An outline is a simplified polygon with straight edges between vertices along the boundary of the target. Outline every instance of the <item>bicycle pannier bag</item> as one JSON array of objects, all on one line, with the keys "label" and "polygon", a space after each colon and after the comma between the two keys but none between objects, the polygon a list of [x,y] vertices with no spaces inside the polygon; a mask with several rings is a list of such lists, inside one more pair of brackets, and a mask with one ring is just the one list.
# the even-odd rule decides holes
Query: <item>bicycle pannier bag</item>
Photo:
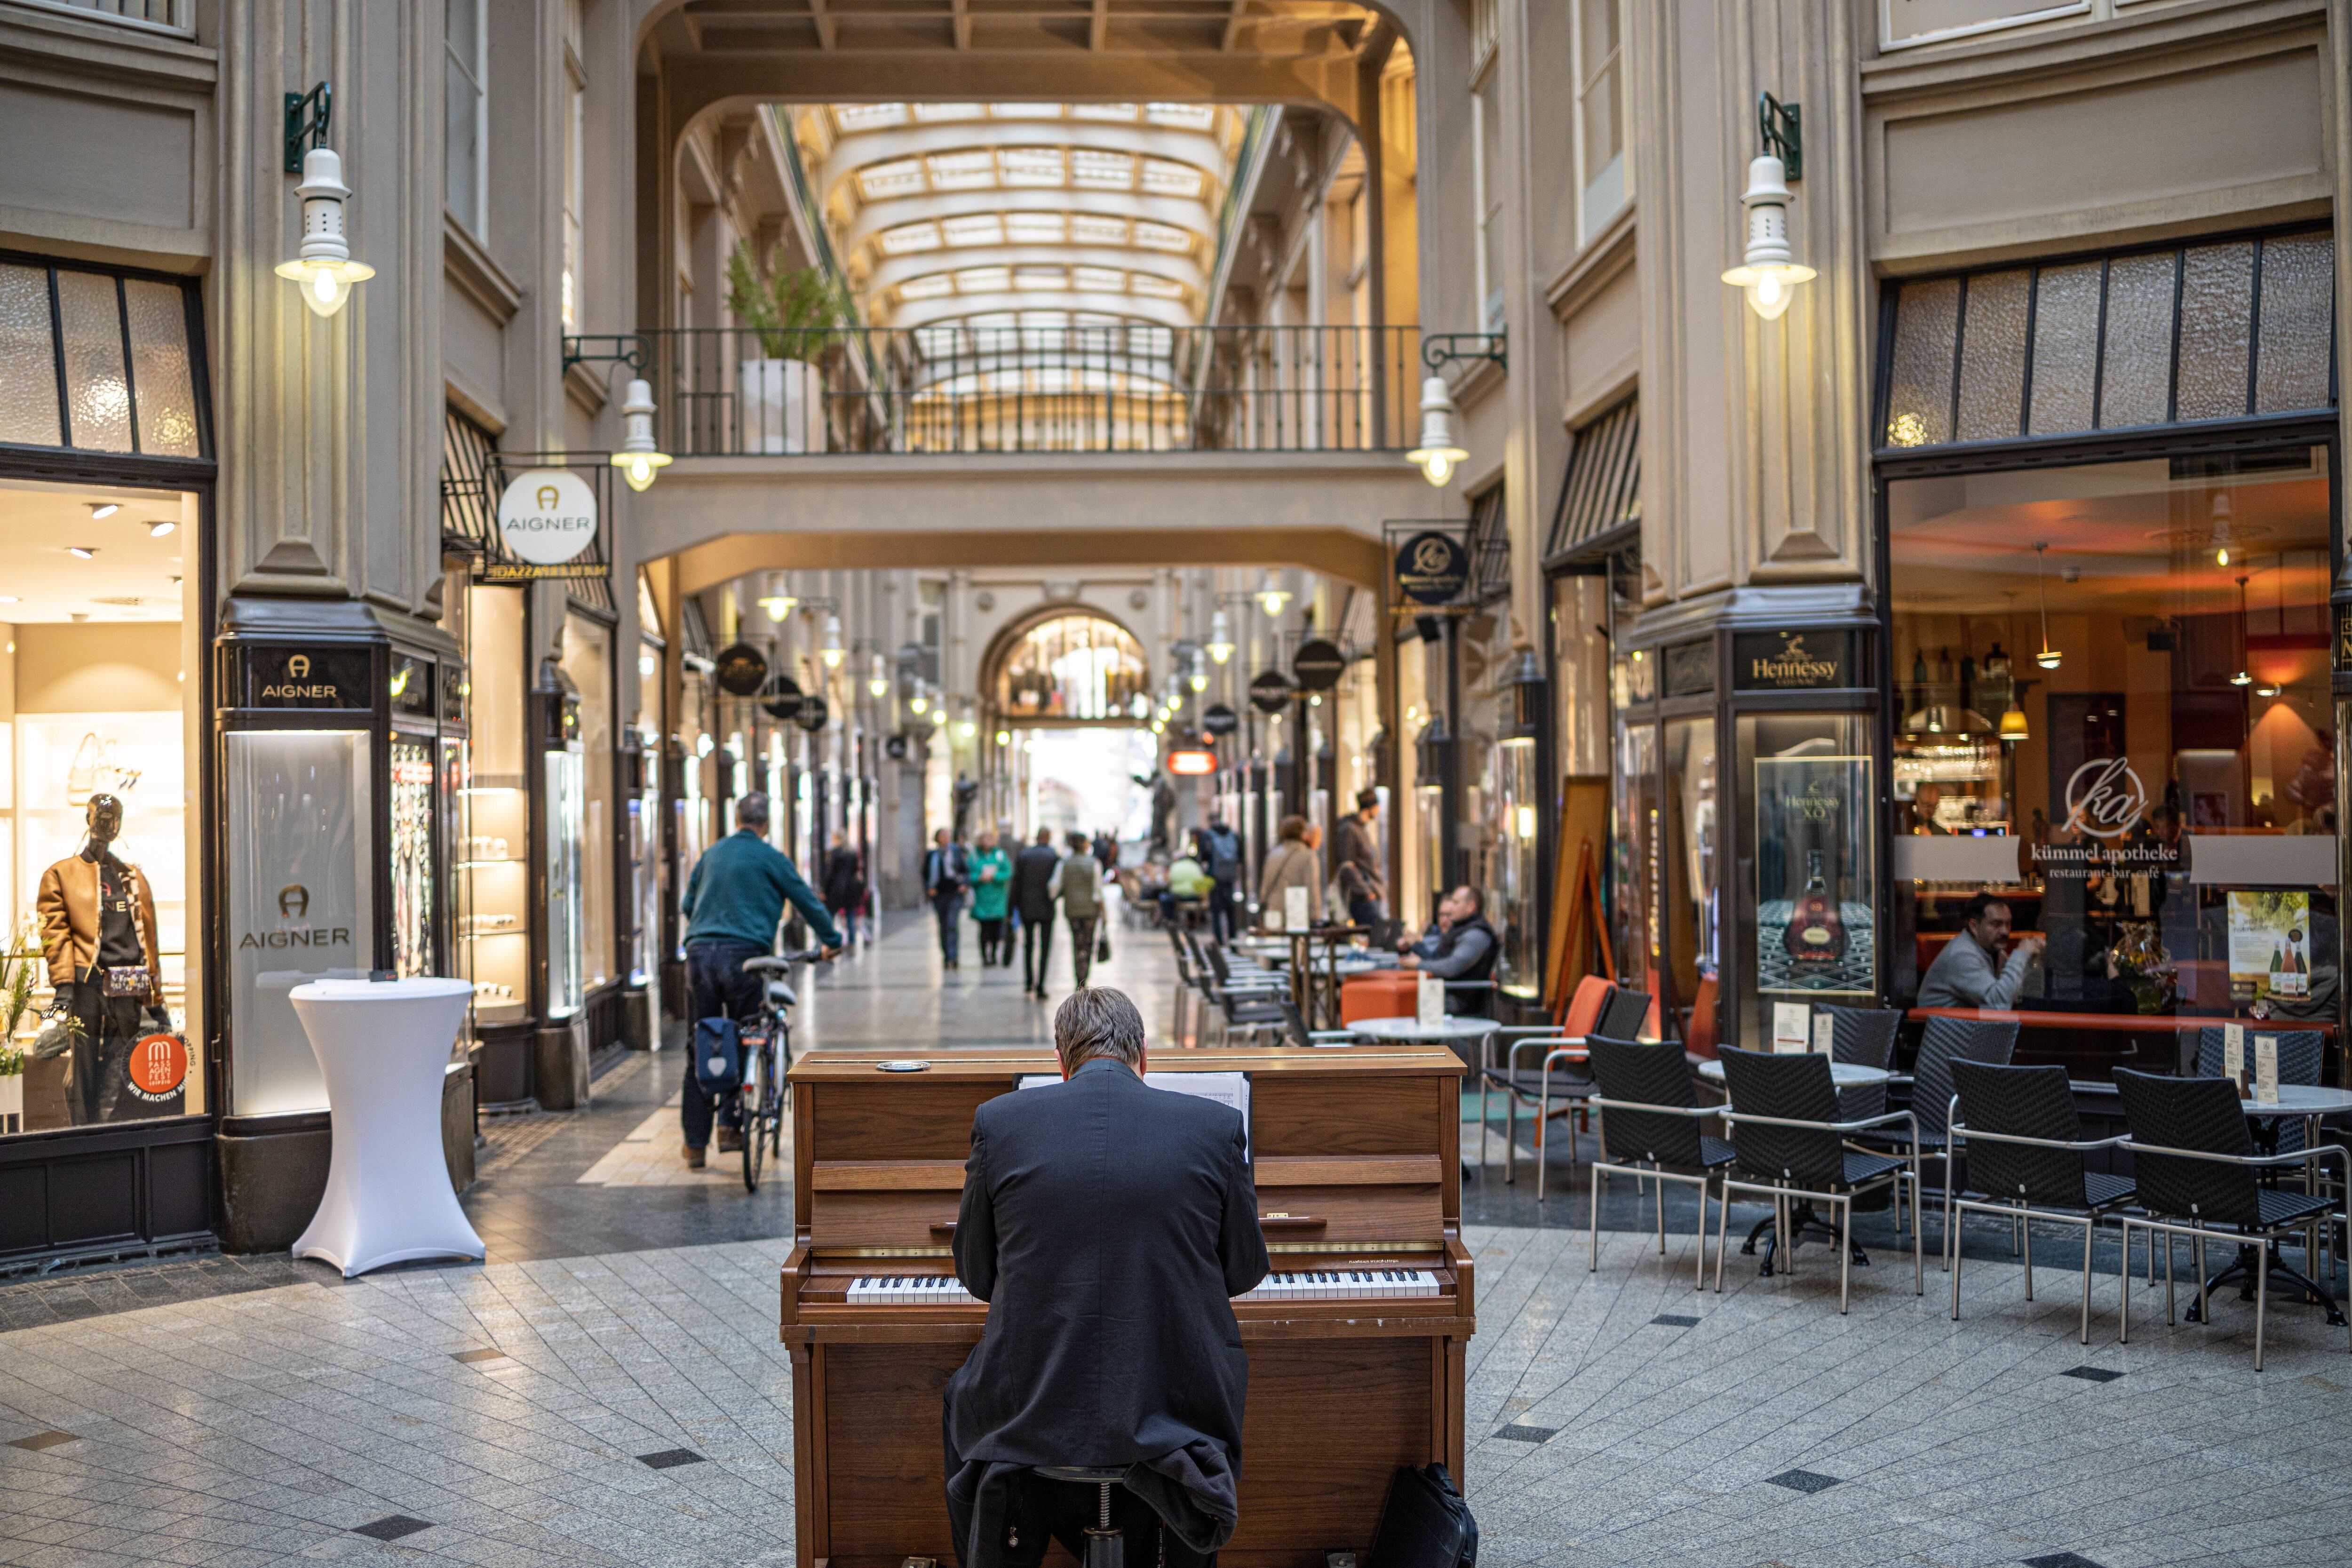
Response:
[{"label": "bicycle pannier bag", "polygon": [[736,1021],[723,1016],[703,1018],[696,1024],[694,1040],[694,1068],[698,1087],[708,1095],[718,1096],[735,1092],[741,1085],[741,1045]]}]

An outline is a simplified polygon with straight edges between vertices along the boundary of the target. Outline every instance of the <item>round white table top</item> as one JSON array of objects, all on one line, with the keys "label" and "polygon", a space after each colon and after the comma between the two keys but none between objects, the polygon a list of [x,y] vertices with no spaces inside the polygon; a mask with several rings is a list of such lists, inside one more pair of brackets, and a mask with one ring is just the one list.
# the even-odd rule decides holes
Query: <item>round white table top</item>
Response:
[{"label": "round white table top", "polygon": [[2326,1087],[2282,1084],[2277,1087],[2278,1101],[2274,1104],[2249,1100],[2242,1102],[2242,1108],[2249,1116],[2271,1117],[2322,1115],[2352,1110],[2352,1091]]},{"label": "round white table top", "polygon": [[475,989],[472,982],[452,977],[415,976],[381,981],[354,978],[326,978],[306,982],[292,988],[289,995],[294,1000],[345,1001],[350,1000],[410,1000],[472,995]]},{"label": "round white table top", "polygon": [[[1853,1064],[1833,1062],[1830,1064],[1833,1085],[1840,1088],[1881,1084],[1889,1081],[1892,1076],[1888,1070]],[[1696,1068],[1698,1076],[1708,1082],[1720,1085],[1725,1081],[1724,1068],[1718,1059],[1701,1060]]]},{"label": "round white table top", "polygon": [[1400,1016],[1360,1020],[1345,1026],[1350,1032],[1381,1040],[1419,1043],[1482,1037],[1494,1031],[1498,1026],[1490,1019],[1448,1016],[1432,1025],[1423,1025],[1416,1016]]}]

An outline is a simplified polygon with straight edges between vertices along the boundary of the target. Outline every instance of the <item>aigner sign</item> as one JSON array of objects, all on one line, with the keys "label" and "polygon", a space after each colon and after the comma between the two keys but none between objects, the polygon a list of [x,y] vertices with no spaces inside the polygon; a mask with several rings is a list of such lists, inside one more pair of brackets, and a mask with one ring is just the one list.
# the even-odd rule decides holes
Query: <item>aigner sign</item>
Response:
[{"label": "aigner sign", "polygon": [[587,482],[570,469],[542,468],[525,471],[507,486],[499,498],[497,524],[499,539],[513,561],[486,563],[480,574],[486,580],[603,576],[604,563],[581,559],[597,538],[598,510],[595,496]]}]

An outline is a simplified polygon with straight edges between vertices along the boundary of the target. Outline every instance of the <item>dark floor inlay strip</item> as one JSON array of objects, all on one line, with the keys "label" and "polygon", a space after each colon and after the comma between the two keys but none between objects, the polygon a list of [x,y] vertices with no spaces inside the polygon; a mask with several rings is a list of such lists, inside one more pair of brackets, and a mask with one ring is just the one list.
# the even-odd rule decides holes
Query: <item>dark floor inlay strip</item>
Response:
[{"label": "dark floor inlay strip", "polygon": [[384,1542],[392,1542],[433,1527],[430,1521],[405,1515],[394,1514],[355,1527],[352,1532]]},{"label": "dark floor inlay strip", "polygon": [[641,1462],[653,1468],[662,1469],[705,1462],[705,1457],[692,1450],[677,1448],[636,1456]]},{"label": "dark floor inlay strip", "polygon": [[2072,1552],[2061,1552],[2023,1560],[2025,1568],[2103,1568],[2095,1561]]},{"label": "dark floor inlay strip", "polygon": [[1650,1320],[1651,1324],[1660,1326],[1686,1327],[1697,1326],[1701,1320],[1696,1316],[1675,1314],[1660,1314]]},{"label": "dark floor inlay strip", "polygon": [[1791,1469],[1766,1479],[1767,1482],[1805,1493],[1816,1493],[1839,1484],[1842,1479],[1799,1468]]},{"label": "dark floor inlay strip", "polygon": [[1498,1429],[1494,1435],[1497,1438],[1532,1444],[1543,1444],[1555,1435],[1558,1429],[1514,1424]]},{"label": "dark floor inlay strip", "polygon": [[2119,1371],[2086,1365],[2079,1365],[2066,1370],[2060,1374],[2094,1383],[2105,1383],[2114,1381],[2125,1375]]},{"label": "dark floor inlay strip", "polygon": [[506,1353],[494,1349],[483,1348],[459,1352],[453,1352],[453,1359],[463,1363],[478,1363],[508,1358]]},{"label": "dark floor inlay strip", "polygon": [[79,1440],[78,1436],[65,1431],[53,1429],[12,1441],[9,1446],[30,1451],[37,1451],[63,1444]]}]

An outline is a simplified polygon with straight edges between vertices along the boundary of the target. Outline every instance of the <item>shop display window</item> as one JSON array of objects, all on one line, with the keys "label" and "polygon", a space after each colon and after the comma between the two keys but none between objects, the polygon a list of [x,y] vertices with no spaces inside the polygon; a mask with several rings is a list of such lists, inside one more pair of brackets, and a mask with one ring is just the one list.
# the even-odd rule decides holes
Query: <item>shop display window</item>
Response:
[{"label": "shop display window", "polygon": [[580,861],[581,985],[583,992],[609,983],[617,972],[614,864],[615,784],[612,763],[614,745],[611,629],[574,610],[565,616],[560,663],[578,693],[581,816]]},{"label": "shop display window", "polygon": [[1499,991],[1529,999],[1539,994],[1543,981],[1544,949],[1538,921],[1539,781],[1533,737],[1505,740],[1493,750],[1495,835],[1488,868],[1489,921],[1502,940],[1495,974]]},{"label": "shop display window", "polygon": [[1661,967],[1672,986],[1659,1000],[1699,1021],[1712,1021],[1720,973],[1718,899],[1724,826],[1720,818],[1715,721],[1711,716],[1671,721],[1662,725],[1662,830],[1653,847],[1663,861],[1660,901],[1670,963]]},{"label": "shop display window", "polygon": [[1743,1015],[1738,1037],[1744,1042],[1768,1041],[1774,1002],[1874,1006],[1878,989],[1874,855],[1875,772],[1861,717],[1849,714],[1743,715],[1737,720],[1737,768],[1749,782],[1753,836],[1742,857],[1748,872],[1737,890],[1738,940],[1754,976],[1752,1010]]},{"label": "shop display window", "polygon": [[394,968],[401,976],[426,975],[436,971],[432,925],[436,883],[434,841],[436,773],[433,742],[407,735],[394,735],[390,742],[391,837],[390,876]]},{"label": "shop display window", "polygon": [[520,1023],[529,1016],[530,1003],[530,823],[525,764],[523,596],[512,587],[474,586],[463,590],[470,738],[457,748],[458,836],[454,862],[458,974],[474,984],[477,1026]]},{"label": "shop display window", "polygon": [[547,815],[542,874],[546,903],[548,957],[547,1017],[567,1019],[583,1005],[585,988],[583,869],[585,814],[584,760],[576,741],[542,753],[543,809]]},{"label": "shop display window", "polygon": [[[10,482],[0,486],[0,1136],[210,1110],[203,1028],[200,865],[189,802],[197,785],[194,736],[201,724],[195,574],[184,566],[200,521],[193,498],[168,492]],[[105,1001],[100,968],[160,977],[138,1000]],[[105,840],[105,862],[92,858],[94,839]]]},{"label": "shop display window", "polygon": [[1888,985],[1899,1001],[1917,998],[1935,961],[1961,932],[1961,906],[1981,889],[2009,901],[2014,931],[2043,941],[2017,1005],[2048,1012],[2335,1019],[2338,980],[2336,726],[2330,689],[2332,542],[2329,449],[2299,445],[2284,450],[1889,480],[1887,487],[1895,705],[1892,792],[1895,928]]}]

